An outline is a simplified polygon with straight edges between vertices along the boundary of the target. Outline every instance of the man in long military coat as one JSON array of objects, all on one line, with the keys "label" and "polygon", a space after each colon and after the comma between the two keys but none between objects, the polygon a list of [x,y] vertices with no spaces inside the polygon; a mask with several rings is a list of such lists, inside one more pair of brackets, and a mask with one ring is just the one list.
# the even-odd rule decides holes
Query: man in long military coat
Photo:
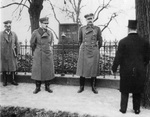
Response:
[{"label": "man in long military coat", "polygon": [[40,90],[41,84],[43,80],[45,83],[45,90],[49,92],[50,93],[54,92],[49,88],[50,82],[54,77],[54,67],[53,56],[52,45],[53,39],[53,35],[51,31],[47,29],[49,23],[49,19],[46,17],[40,19],[40,23],[41,27],[33,31],[32,36],[30,41],[31,47],[33,51],[33,61],[32,70],[32,74],[31,78],[36,81],[36,88],[34,92],[33,93],[35,94],[39,92]]},{"label": "man in long military coat", "polygon": [[93,25],[93,23],[94,15],[91,13],[84,16],[86,18],[87,24],[79,29],[79,36],[78,38],[80,46],[79,52],[79,56],[77,64],[77,71],[76,73],[79,77],[80,75],[80,88],[78,92],[79,93],[80,93],[84,90],[85,78],[87,77],[91,77],[91,81],[92,91],[96,94],[99,92],[96,89],[96,78],[99,73],[99,62],[100,52],[99,50],[102,45],[102,41],[101,32],[99,27]]},{"label": "man in long military coat", "polygon": [[11,83],[14,85],[18,85],[18,84],[15,80],[15,73],[17,69],[17,57],[19,53],[19,47],[18,40],[17,36],[15,32],[11,31],[11,25],[12,21],[10,20],[8,20],[4,22],[4,24],[5,30],[1,32],[0,33],[0,38],[1,54],[1,68],[3,80],[3,86],[7,86],[7,83],[8,73],[11,73],[12,81]]},{"label": "man in long military coat", "polygon": [[120,40],[114,61],[113,63],[112,70],[114,73],[116,72],[119,65],[120,65],[120,89],[121,95],[120,112],[125,113],[126,113],[128,101],[129,93],[132,93],[133,101],[133,109],[136,115],[140,113],[140,109],[141,93],[143,92],[146,79],[146,66],[148,63],[149,59],[148,46],[148,42],[147,42],[139,36],[136,29],[137,29],[137,21],[135,20],[129,20],[128,28],[129,32],[128,36]]}]

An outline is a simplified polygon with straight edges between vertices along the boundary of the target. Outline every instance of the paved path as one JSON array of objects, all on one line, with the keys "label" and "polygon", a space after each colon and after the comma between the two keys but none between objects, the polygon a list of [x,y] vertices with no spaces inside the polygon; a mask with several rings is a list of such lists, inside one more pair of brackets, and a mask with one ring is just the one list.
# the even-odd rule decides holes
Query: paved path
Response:
[{"label": "paved path", "polygon": [[150,110],[141,108],[141,112],[140,115],[136,115],[133,113],[132,106],[132,98],[129,99],[127,114],[123,114],[119,112],[120,95],[119,91],[115,89],[103,88],[98,88],[99,93],[97,94],[92,93],[91,88],[89,87],[85,87],[85,91],[83,93],[79,94],[78,95],[77,91],[79,87],[73,86],[51,85],[51,88],[54,92],[50,94],[44,90],[44,85],[42,85],[41,90],[42,91],[37,94],[33,94],[33,90],[35,89],[35,85],[31,83],[29,84],[24,83],[20,83],[19,86],[14,86],[10,84],[8,86],[4,87],[3,88],[2,83],[0,83],[0,105],[11,106],[18,106],[36,108],[43,108],[47,110],[51,110],[55,111],[62,110],[62,111],[77,112],[81,114],[87,114],[96,115],[99,117],[149,117],[150,113]]}]

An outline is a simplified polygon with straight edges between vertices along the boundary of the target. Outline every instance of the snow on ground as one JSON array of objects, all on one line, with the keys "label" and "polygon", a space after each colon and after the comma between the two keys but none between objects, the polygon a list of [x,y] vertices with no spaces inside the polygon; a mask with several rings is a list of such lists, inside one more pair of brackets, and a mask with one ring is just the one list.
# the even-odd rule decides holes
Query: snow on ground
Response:
[{"label": "snow on ground", "polygon": [[120,93],[117,89],[103,88],[99,87],[98,89],[99,93],[95,94],[91,91],[91,87],[85,87],[85,91],[82,93],[78,94],[77,91],[79,87],[77,86],[54,85],[50,86],[53,91],[53,93],[49,93],[44,90],[44,85],[42,84],[41,90],[42,91],[37,94],[33,94],[33,90],[35,89],[35,84],[20,83],[19,86],[14,86],[10,84],[8,86],[4,87],[3,88],[2,83],[0,83],[0,105],[3,106],[19,106],[24,107],[39,108],[39,109],[43,108],[47,110],[51,110],[55,111],[62,110],[62,111],[77,112],[81,114],[87,114],[96,115],[99,117],[149,117],[150,115],[150,110],[143,108],[141,108],[141,112],[138,116],[133,113],[132,106],[132,97],[130,96],[127,113],[123,114],[119,112],[120,104]]}]

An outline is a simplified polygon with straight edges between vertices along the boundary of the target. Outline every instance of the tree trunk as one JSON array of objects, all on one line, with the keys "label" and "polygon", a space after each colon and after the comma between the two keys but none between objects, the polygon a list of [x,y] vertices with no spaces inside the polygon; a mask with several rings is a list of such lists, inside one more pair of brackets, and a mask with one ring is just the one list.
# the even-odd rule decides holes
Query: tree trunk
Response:
[{"label": "tree trunk", "polygon": [[[149,46],[150,44],[150,0],[135,0],[136,8],[136,18],[138,22],[138,32],[145,40],[149,42]],[[145,107],[150,107],[150,64],[149,64],[148,68],[147,72],[148,70],[147,77],[147,81],[145,85],[145,89],[142,99],[142,105]]]},{"label": "tree trunk", "polygon": [[35,29],[39,28],[39,21],[41,10],[43,9],[43,5],[41,4],[43,4],[43,0],[32,0],[31,4],[30,2],[30,7],[28,11],[30,16],[31,31],[32,33]]}]

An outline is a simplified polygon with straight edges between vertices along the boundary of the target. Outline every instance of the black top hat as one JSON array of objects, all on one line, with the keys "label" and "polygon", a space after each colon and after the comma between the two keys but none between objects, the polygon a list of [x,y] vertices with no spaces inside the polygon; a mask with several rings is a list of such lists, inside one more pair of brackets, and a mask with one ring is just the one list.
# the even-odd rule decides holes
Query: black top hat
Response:
[{"label": "black top hat", "polygon": [[11,23],[13,21],[9,20],[7,20],[2,23],[6,24]]},{"label": "black top hat", "polygon": [[44,18],[40,18],[39,21],[42,23],[49,23],[49,18],[47,17],[42,17]]},{"label": "black top hat", "polygon": [[84,16],[85,18],[92,17],[95,15],[92,13],[88,14],[87,14]]},{"label": "black top hat", "polygon": [[128,28],[135,29],[137,28],[137,20],[129,20],[128,23]]}]

